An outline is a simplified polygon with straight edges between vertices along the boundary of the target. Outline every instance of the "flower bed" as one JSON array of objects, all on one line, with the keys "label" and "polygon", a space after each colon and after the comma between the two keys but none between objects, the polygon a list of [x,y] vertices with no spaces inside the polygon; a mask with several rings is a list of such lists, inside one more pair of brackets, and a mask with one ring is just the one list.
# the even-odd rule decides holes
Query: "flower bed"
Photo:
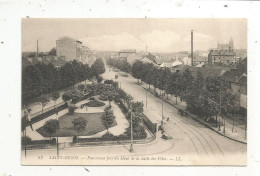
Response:
[{"label": "flower bed", "polygon": [[81,105],[83,106],[94,107],[100,107],[105,105],[106,104],[97,100],[92,100],[87,103]]}]

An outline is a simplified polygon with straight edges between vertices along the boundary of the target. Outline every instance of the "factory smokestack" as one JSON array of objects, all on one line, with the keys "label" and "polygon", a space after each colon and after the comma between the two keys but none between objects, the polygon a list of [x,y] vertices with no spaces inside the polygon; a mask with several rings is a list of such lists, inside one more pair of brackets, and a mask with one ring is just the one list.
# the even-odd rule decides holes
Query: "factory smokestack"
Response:
[{"label": "factory smokestack", "polygon": [[191,30],[191,66],[193,66],[193,30]]}]

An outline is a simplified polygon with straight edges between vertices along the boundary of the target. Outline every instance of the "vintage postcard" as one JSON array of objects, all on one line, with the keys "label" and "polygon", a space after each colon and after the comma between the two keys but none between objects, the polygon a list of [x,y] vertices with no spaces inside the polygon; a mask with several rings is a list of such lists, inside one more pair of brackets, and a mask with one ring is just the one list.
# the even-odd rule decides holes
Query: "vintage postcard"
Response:
[{"label": "vintage postcard", "polygon": [[21,23],[22,33],[22,56],[21,73],[22,77],[21,142],[21,165],[148,165],[152,166],[163,165],[169,166],[186,165],[191,166],[202,165],[247,166],[247,19],[243,18],[113,18],[80,18],[76,19],[62,18],[23,18]]}]

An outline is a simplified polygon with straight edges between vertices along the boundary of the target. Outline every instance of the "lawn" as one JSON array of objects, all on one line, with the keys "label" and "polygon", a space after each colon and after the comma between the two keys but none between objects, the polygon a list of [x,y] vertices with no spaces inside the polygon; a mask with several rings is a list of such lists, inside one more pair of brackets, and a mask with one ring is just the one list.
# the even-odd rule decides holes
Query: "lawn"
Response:
[{"label": "lawn", "polygon": [[[64,137],[76,136],[77,134],[73,129],[72,121],[76,118],[80,117],[86,119],[87,123],[86,130],[81,133],[80,132],[80,136],[87,136],[95,134],[107,129],[105,127],[103,124],[102,119],[104,112],[99,112],[101,113],[80,113],[66,114],[62,116],[58,119],[60,128],[53,136]],[[49,137],[48,133],[45,132],[42,126],[36,131],[44,137]],[[117,125],[116,121],[114,121],[111,127],[115,126]]]}]

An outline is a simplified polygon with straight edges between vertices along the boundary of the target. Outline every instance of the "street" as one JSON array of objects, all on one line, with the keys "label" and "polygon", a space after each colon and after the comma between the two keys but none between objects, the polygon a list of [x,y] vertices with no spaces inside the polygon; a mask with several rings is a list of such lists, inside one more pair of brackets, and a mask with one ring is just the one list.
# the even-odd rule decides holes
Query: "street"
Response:
[{"label": "street", "polygon": [[[178,165],[182,165],[181,161],[185,161],[185,165],[191,164],[198,165],[206,165],[210,164],[217,165],[226,164],[230,165],[235,164],[246,164],[247,145],[229,139],[222,136],[202,125],[190,118],[178,115],[177,109],[164,102],[163,105],[163,116],[165,118],[170,117],[168,122],[164,119],[164,125],[165,135],[169,137],[169,140],[165,140],[161,139],[161,132],[157,132],[157,139],[153,142],[149,144],[142,144],[134,145],[134,153],[129,153],[129,146],[125,145],[111,146],[96,146],[72,148],[65,148],[59,151],[61,156],[75,156],[75,153],[81,157],[81,159],[87,159],[88,157],[103,156],[109,156],[113,157],[118,156],[162,156],[169,160],[173,160],[174,164]],[[112,71],[112,69],[106,68],[106,71],[103,75],[104,79],[110,79],[117,80],[122,88],[134,98],[134,101],[143,101],[144,105],[144,113],[151,121],[160,125],[162,117],[162,101],[147,91],[147,109],[146,106],[146,90],[136,84],[136,80],[130,76],[128,77],[123,77],[117,72]],[[37,160],[37,156],[57,155],[55,149],[46,150],[27,151],[27,158],[30,158],[30,163],[35,160],[35,164],[40,164],[41,160]],[[88,160],[90,165],[101,164],[107,164],[107,161]],[[70,160],[69,164],[80,164],[80,160]],[[131,163],[122,161],[121,165],[129,164],[134,165],[139,163],[133,162]],[[50,163],[61,164],[58,160],[50,160]],[[152,161],[146,161],[147,165],[152,164]],[[114,160],[110,160],[108,164],[113,164]],[[118,79],[115,79],[115,74],[119,75]],[[22,161],[26,165],[26,159]],[[164,161],[159,163],[163,165]],[[24,157],[23,152],[21,157]]]}]

